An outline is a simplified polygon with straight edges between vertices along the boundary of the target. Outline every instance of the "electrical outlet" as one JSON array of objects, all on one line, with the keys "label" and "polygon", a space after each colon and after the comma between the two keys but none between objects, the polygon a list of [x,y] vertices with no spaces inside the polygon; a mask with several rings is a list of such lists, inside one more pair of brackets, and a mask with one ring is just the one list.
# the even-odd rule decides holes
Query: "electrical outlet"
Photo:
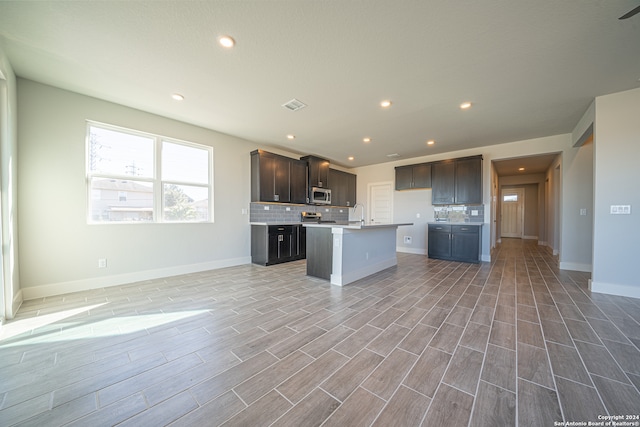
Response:
[{"label": "electrical outlet", "polygon": [[478,210],[471,210],[471,216],[478,216],[479,212]]},{"label": "electrical outlet", "polygon": [[404,236],[404,243],[407,244],[411,244],[412,242],[412,237],[410,236]]},{"label": "electrical outlet", "polygon": [[419,214],[418,212],[416,215],[416,218],[420,218],[421,216],[420,212]]},{"label": "electrical outlet", "polygon": [[270,210],[270,207],[268,206],[264,206],[263,209],[266,210]]},{"label": "electrical outlet", "polygon": [[611,205],[610,208],[610,214],[623,214],[627,215],[631,214],[631,205]]},{"label": "electrical outlet", "polygon": [[587,214],[587,209],[585,208],[581,208],[580,211],[580,215],[582,216],[586,216]]},{"label": "electrical outlet", "polygon": [[286,207],[285,210],[287,211],[291,211],[291,208],[290,207]]},{"label": "electrical outlet", "polygon": [[105,258],[101,258],[103,259],[98,259],[98,268],[106,268],[107,266],[107,259]]}]

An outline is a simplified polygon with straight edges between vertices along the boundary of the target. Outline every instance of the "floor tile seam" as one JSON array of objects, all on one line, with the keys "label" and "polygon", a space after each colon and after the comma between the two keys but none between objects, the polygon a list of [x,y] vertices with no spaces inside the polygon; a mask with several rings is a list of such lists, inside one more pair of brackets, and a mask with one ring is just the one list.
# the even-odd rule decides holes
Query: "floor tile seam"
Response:
[{"label": "floor tile seam", "polygon": [[29,397],[28,399],[17,402],[5,407],[6,402],[9,395],[9,392],[5,393],[1,402],[0,403],[0,415],[4,411],[8,409],[16,407],[16,406],[24,404],[36,399],[41,398],[44,396],[48,396],[48,401],[47,408],[41,412],[45,412],[53,409],[53,401],[54,395],[53,391],[47,391],[33,397]]},{"label": "floor tile seam", "polygon": [[[489,385],[493,386],[503,391],[507,392],[511,394],[516,398],[517,398],[517,393],[513,390],[509,390],[509,389],[502,386],[494,383],[486,379],[480,378],[478,383],[478,387],[476,391],[476,397],[477,397],[480,385],[480,383],[485,383]],[[475,406],[475,400],[474,402],[474,408]],[[516,382],[517,384],[517,380],[516,378]]]},{"label": "floor tile seam", "polygon": [[[233,386],[221,393],[215,397],[218,397],[228,391],[232,391],[248,406],[250,406],[268,394],[272,391],[276,391],[276,389],[294,376],[299,373],[304,369],[317,360],[317,359],[310,356],[312,360],[308,363],[303,366],[272,387],[271,387],[263,394],[255,398],[251,403],[247,404],[245,400],[240,395],[237,390],[237,388],[253,379],[257,376],[272,368],[274,364],[275,365],[282,362],[283,358],[278,360],[264,369],[241,382]],[[306,353],[300,352],[302,353],[308,356]],[[281,394],[280,392],[277,393]]]},{"label": "floor tile seam", "polygon": [[[438,386],[434,392],[434,396],[429,404],[429,406],[425,412],[425,418],[431,405],[431,403],[435,397],[440,387],[443,382],[444,378],[449,370],[454,357],[457,350],[463,337],[467,330],[470,320],[467,321],[455,345],[454,350],[449,359],[441,377]],[[489,335],[487,338],[487,343],[485,347],[485,352],[483,355],[483,364],[480,366],[484,367],[484,360],[486,356],[486,346],[488,346],[492,326],[490,328]],[[437,331],[431,339],[429,344],[447,321],[444,321],[440,326]],[[492,318],[494,317],[497,305],[497,297],[493,309]],[[482,372],[482,368],[481,369],[478,375],[478,379],[479,381]],[[473,310],[478,306],[478,301],[476,301]],[[422,353],[429,347],[428,343]],[[449,353],[440,349],[435,349],[442,352]],[[474,403],[472,405],[471,412],[475,403],[475,396],[474,399]],[[477,390],[477,384],[476,386],[476,392]],[[424,422],[424,416],[423,419]]]},{"label": "floor tile seam", "polygon": [[[548,342],[555,342],[553,341],[547,340],[545,331],[541,323],[540,328],[542,333],[547,362],[549,367],[556,395],[563,420],[567,420],[564,413],[565,409],[560,394],[557,383],[557,377],[564,378],[564,377],[557,374],[551,360],[551,354],[549,350]],[[565,317],[559,311],[554,297],[551,293],[549,287],[545,284],[546,287],[549,292],[562,321],[561,323],[569,334],[569,338],[572,342],[574,346],[569,346],[563,343],[556,343],[556,345],[561,345],[574,350],[580,359],[583,368],[589,377],[592,386],[595,390],[595,384],[589,373],[583,358],[575,344],[575,341],[568,328],[565,321]],[[534,300],[536,303],[536,309],[539,319],[541,319],[538,304],[538,299],[534,293]],[[598,392],[598,397],[604,408],[604,401]]]},{"label": "floor tile seam", "polygon": [[[326,394],[331,398],[334,398],[328,394],[323,390],[318,387],[314,387],[311,392],[305,395],[298,403],[294,403],[291,401],[278,390],[274,388],[273,391],[277,393],[282,397],[289,403],[291,404],[291,407],[278,416],[274,421],[269,424],[270,427],[275,424],[284,417],[290,412],[294,410],[300,402],[301,402],[306,398],[314,391],[317,389]],[[323,422],[331,416],[342,404],[341,402],[323,421]]]}]

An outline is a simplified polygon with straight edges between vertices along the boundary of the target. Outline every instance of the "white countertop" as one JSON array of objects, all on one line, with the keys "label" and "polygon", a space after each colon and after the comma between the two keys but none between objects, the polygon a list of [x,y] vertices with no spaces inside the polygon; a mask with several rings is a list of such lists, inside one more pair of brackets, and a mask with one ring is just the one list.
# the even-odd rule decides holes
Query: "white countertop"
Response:
[{"label": "white countertop", "polygon": [[386,228],[402,226],[406,226],[413,225],[413,223],[367,223],[363,224],[359,221],[349,221],[348,223],[344,223],[340,222],[336,223],[302,223],[306,227],[334,228],[352,229],[359,230],[381,228]]},{"label": "white countertop", "polygon": [[446,221],[448,222],[438,221],[432,221],[427,223],[430,225],[454,225],[475,226],[482,226],[486,223],[480,222],[459,222],[461,221],[456,222],[452,222]]}]

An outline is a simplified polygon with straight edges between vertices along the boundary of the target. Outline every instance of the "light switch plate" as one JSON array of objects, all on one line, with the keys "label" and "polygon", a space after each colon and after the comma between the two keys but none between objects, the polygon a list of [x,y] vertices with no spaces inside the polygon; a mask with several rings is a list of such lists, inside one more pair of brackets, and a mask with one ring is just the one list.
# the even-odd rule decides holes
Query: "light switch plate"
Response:
[{"label": "light switch plate", "polygon": [[585,208],[581,208],[580,211],[580,215],[582,216],[586,216],[587,214],[587,209]]}]

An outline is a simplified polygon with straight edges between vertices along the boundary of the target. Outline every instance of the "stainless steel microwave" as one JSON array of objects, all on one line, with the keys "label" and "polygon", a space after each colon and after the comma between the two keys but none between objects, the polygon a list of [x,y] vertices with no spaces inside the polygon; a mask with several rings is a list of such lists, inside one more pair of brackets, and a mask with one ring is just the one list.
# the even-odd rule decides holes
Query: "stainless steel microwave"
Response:
[{"label": "stainless steel microwave", "polygon": [[326,188],[316,187],[311,187],[309,201],[309,203],[313,204],[322,205],[331,205],[331,190]]}]

